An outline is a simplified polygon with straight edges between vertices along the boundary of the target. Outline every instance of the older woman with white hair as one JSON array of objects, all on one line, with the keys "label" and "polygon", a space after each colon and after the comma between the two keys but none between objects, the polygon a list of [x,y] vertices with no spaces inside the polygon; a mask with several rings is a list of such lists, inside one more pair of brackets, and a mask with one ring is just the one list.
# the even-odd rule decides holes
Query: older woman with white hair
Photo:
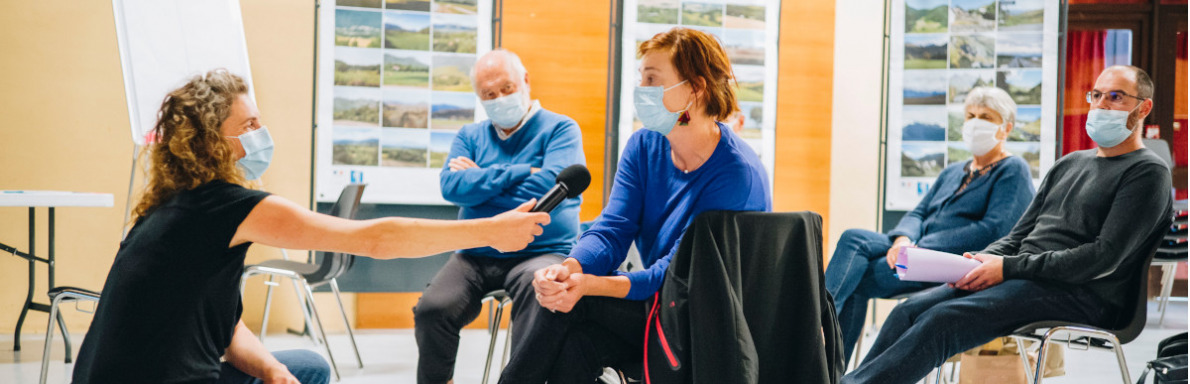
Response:
[{"label": "older woman with white hair", "polygon": [[872,298],[885,298],[926,289],[937,284],[902,281],[895,276],[894,264],[901,247],[912,246],[953,253],[979,250],[1008,233],[1030,203],[1035,190],[1031,180],[1030,168],[1024,160],[1007,152],[1003,145],[1014,126],[1017,105],[1005,91],[992,87],[981,87],[970,90],[965,102],[965,121],[962,128],[963,141],[974,158],[954,163],[945,168],[914,210],[906,214],[895,228],[886,234],[860,229],[851,229],[844,232],[838,243],[825,273],[827,288],[834,298],[843,335],[846,357],[850,358],[865,320],[868,300]]}]

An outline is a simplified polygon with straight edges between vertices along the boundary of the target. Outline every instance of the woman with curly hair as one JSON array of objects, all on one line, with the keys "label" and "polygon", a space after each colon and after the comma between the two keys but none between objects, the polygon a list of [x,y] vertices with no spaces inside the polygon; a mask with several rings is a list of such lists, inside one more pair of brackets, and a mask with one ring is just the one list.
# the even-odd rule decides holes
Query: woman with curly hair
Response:
[{"label": "woman with curly hair", "polygon": [[245,187],[246,182],[259,178],[271,162],[272,140],[250,98],[243,78],[217,69],[195,78],[166,96],[154,128],[148,184],[135,209],[135,223],[119,250],[102,291],[102,298],[75,365],[73,383],[179,383],[204,382],[327,383],[330,370],[320,356],[307,350],[269,353],[240,320],[242,309],[239,286],[247,249],[253,242],[288,249],[324,250],[381,258],[418,257],[456,249],[491,246],[506,252],[524,248],[550,219],[547,213],[529,213],[531,201],[514,210],[487,219],[448,221],[396,218],[355,221],[315,213],[285,199]]}]

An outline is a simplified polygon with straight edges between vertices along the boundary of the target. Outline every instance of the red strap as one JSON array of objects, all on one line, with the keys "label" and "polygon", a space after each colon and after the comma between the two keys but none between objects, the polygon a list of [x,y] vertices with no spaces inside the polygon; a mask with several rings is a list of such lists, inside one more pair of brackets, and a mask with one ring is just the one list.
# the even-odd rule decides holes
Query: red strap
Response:
[{"label": "red strap", "polygon": [[653,317],[657,310],[659,293],[656,293],[654,297],[654,302],[650,310],[646,321],[646,325],[643,352],[644,350],[644,362],[643,367],[646,384],[651,384],[651,381],[649,373],[648,344],[649,346],[648,338],[648,334]]}]

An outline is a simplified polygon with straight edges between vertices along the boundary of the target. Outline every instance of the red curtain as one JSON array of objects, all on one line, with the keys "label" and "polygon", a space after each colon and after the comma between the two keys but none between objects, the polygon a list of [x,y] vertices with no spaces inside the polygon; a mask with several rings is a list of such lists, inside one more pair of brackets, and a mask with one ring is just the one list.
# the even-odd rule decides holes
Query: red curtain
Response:
[{"label": "red curtain", "polygon": [[1093,89],[1096,78],[1104,68],[1104,42],[1107,32],[1103,30],[1092,30],[1088,31],[1068,31],[1067,36],[1066,67],[1065,80],[1063,126],[1061,151],[1062,155],[1079,150],[1094,148],[1096,144],[1085,134],[1085,124],[1089,106],[1085,97],[1086,92]]}]

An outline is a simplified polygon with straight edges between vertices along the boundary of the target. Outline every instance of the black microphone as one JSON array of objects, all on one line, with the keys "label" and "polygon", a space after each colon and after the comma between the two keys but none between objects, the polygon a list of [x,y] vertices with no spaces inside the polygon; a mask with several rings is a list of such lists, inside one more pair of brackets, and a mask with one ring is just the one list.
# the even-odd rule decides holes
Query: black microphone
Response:
[{"label": "black microphone", "polygon": [[556,185],[549,190],[546,194],[541,197],[530,212],[550,212],[565,199],[577,197],[588,188],[591,181],[591,176],[586,167],[580,164],[575,164],[564,169],[556,176]]}]

